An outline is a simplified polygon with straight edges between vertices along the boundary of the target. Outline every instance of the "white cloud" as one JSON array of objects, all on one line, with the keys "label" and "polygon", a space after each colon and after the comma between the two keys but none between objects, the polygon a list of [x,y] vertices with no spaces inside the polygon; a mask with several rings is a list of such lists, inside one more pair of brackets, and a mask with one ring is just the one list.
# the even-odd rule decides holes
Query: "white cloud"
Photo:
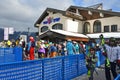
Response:
[{"label": "white cloud", "polygon": [[20,30],[22,29],[19,29],[21,26],[23,31],[24,27],[30,27],[34,28],[34,24],[35,22],[47,7],[49,7],[57,9],[65,9],[72,4],[72,0],[63,0],[65,1],[57,0],[52,1],[54,0],[4,0],[0,2],[0,26],[5,27],[5,26],[18,27],[15,29],[19,28],[17,29]]},{"label": "white cloud", "polygon": [[9,27],[14,27],[18,30],[25,30],[29,27],[31,27],[31,30],[35,31],[34,26],[34,24],[35,22],[47,7],[51,7],[52,8],[65,10],[66,9],[71,5],[88,6],[103,2],[104,8],[106,9],[113,8],[113,6],[118,7],[116,8],[120,8],[119,4],[120,2],[117,0],[109,0],[111,1],[105,0],[63,0],[65,1],[59,0],[2,0],[0,3],[0,27],[11,26]]}]

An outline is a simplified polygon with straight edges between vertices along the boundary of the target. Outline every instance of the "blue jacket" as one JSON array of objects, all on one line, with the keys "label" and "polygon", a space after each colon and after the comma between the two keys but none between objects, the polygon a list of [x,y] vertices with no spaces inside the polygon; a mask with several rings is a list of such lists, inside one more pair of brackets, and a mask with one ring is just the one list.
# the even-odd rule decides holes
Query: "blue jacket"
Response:
[{"label": "blue jacket", "polygon": [[57,52],[57,48],[54,46],[50,46],[49,51],[49,53],[53,52]]},{"label": "blue jacket", "polygon": [[67,42],[66,46],[68,55],[70,55],[74,54],[74,51],[75,49],[72,43],[73,42],[68,41],[70,42]]}]

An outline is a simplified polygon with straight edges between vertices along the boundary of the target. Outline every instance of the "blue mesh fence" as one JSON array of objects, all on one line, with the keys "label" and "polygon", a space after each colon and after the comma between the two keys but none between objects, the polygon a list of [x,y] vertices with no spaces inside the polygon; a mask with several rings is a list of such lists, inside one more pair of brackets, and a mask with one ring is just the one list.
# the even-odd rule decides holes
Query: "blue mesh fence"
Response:
[{"label": "blue mesh fence", "polygon": [[14,47],[16,48],[0,48],[0,63],[7,63],[11,62],[22,61],[22,48],[18,47]]},{"label": "blue mesh fence", "polygon": [[86,73],[87,71],[85,59],[85,56],[81,54],[79,55],[77,56],[79,56],[78,59],[78,74],[80,75]]},{"label": "blue mesh fence", "polygon": [[43,69],[44,67],[43,71],[44,69],[43,74],[43,79],[46,80],[62,80],[62,58],[54,58],[50,59],[44,59],[43,61],[43,66],[44,64]]},{"label": "blue mesh fence", "polygon": [[0,80],[42,80],[42,61],[38,60],[36,61],[29,61],[23,62],[13,63],[0,65]]},{"label": "blue mesh fence", "polygon": [[120,73],[116,78],[115,80],[120,80]]},{"label": "blue mesh fence", "polygon": [[60,57],[52,58],[48,59],[44,59],[31,61],[26,61],[10,63],[2,64],[0,66],[0,80],[69,80],[76,77],[81,75],[87,71],[86,68],[84,59],[84,55],[80,54],[81,55],[76,55]]},{"label": "blue mesh fence", "polygon": [[78,76],[78,62],[77,64],[78,60],[78,56],[76,55],[72,56],[66,56],[64,59],[63,68],[64,66],[64,80],[69,80],[73,78]]}]

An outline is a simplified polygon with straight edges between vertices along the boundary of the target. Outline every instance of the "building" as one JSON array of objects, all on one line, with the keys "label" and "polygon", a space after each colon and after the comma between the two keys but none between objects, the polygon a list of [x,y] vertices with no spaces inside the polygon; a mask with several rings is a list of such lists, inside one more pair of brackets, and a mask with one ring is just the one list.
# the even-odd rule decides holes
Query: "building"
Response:
[{"label": "building", "polygon": [[[88,37],[93,38],[97,38],[100,36],[95,34],[99,34],[97,33],[101,34],[101,32],[104,36],[104,33],[111,33],[111,32],[118,35],[119,33],[120,35],[120,12],[114,12],[110,9],[111,10],[103,10],[103,6],[100,2],[100,4],[92,5],[94,6],[85,7],[71,6],[65,11],[51,8],[47,8],[39,18],[36,22],[35,25],[39,30],[39,35],[42,36],[41,38],[45,37],[46,35],[48,38],[48,31],[52,31],[52,29],[57,30],[62,30],[68,32],[74,33],[74,35],[79,34],[86,34]],[[88,40],[86,36],[81,36],[83,37],[78,36],[77,38],[81,38],[77,40],[87,41]],[[75,36],[72,38],[76,38]],[[112,34],[111,36],[108,37],[112,37]],[[66,34],[63,35],[66,36]],[[73,36],[69,37],[70,38]],[[65,36],[64,38],[66,38]],[[44,36],[43,35],[44,33]]]}]

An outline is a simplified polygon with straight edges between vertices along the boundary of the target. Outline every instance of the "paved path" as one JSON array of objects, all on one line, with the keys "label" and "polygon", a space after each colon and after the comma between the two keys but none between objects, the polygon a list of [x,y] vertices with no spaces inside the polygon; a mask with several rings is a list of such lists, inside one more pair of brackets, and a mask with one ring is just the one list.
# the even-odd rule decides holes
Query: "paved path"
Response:
[{"label": "paved path", "polygon": [[[98,73],[98,76],[95,71],[94,73],[94,80],[106,80],[105,77],[105,70],[101,68],[96,68],[96,69]],[[90,80],[87,78],[87,74],[83,74],[82,76],[77,77],[71,80]],[[120,74],[120,69],[116,71],[118,72],[116,73]],[[113,77],[112,78],[112,80],[114,80]],[[112,76],[112,72],[111,75]]]},{"label": "paved path", "polygon": [[[95,71],[94,73],[94,80],[105,80],[105,76],[104,69],[98,69],[99,68],[96,69],[98,73],[98,76]],[[85,74],[83,75],[78,77],[72,80],[88,80],[87,74]]]}]

